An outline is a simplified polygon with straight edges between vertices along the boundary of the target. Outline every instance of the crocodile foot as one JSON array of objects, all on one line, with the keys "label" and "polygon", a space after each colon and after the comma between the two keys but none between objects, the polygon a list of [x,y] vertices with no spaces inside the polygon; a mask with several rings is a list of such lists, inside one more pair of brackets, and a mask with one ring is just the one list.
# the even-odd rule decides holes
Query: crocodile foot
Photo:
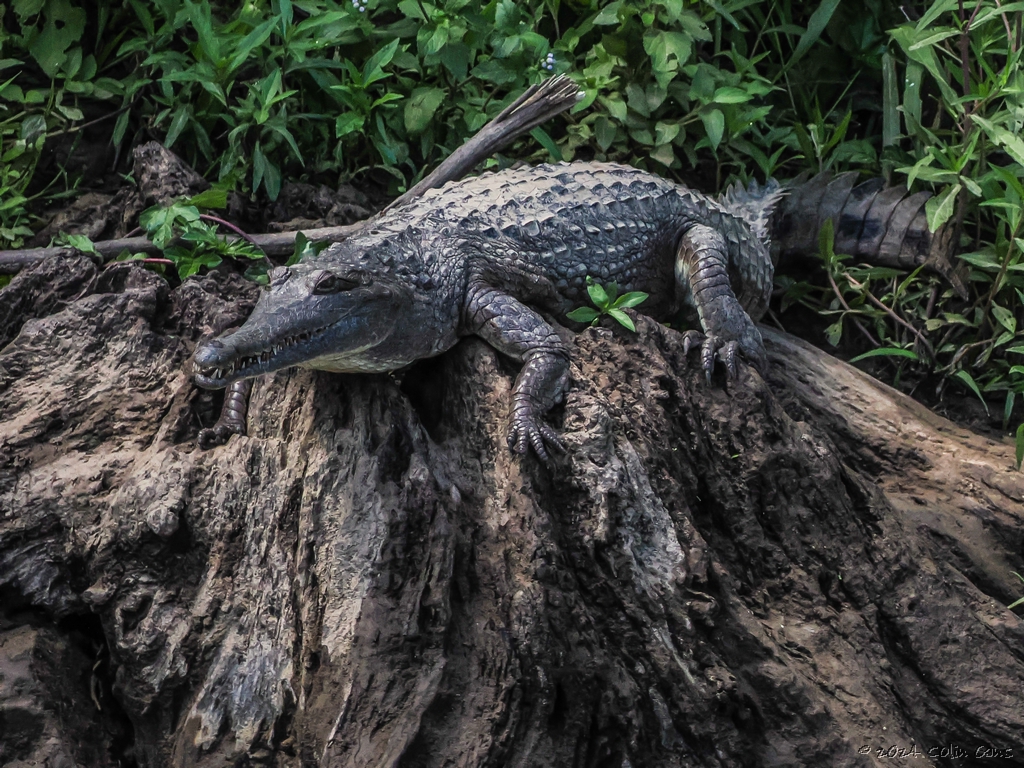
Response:
[{"label": "crocodile foot", "polygon": [[231,423],[227,422],[219,422],[211,428],[205,428],[200,431],[197,437],[197,442],[201,450],[207,450],[214,447],[225,445],[233,434],[245,434],[245,429],[244,424]]},{"label": "crocodile foot", "polygon": [[707,381],[711,383],[716,358],[725,364],[728,381],[735,381],[738,377],[738,357],[740,352],[764,374],[766,367],[766,355],[758,332],[757,343],[744,343],[740,340],[725,338],[712,333],[706,334],[697,330],[689,330],[683,333],[683,352],[686,357],[691,349],[699,345],[701,350],[700,359]]},{"label": "crocodile foot", "polygon": [[513,414],[512,425],[507,438],[508,447],[515,453],[525,454],[531,447],[543,464],[551,466],[552,458],[549,452],[549,448],[560,454],[566,452],[566,447],[555,430],[536,417],[532,411],[524,408],[517,408]]}]

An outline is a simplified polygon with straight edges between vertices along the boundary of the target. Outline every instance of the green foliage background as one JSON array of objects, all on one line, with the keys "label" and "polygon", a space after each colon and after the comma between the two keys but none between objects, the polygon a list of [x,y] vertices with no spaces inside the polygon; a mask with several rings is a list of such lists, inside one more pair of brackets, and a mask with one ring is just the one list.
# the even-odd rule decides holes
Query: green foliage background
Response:
[{"label": "green foliage background", "polygon": [[538,0],[471,3],[466,0],[251,0],[242,4],[169,0],[78,3],[67,0],[16,0],[0,7],[0,247],[18,246],[33,230],[33,209],[57,195],[73,193],[80,180],[38,162],[50,143],[76,137],[83,126],[106,126],[112,143],[126,148],[154,137],[172,147],[219,188],[273,201],[287,178],[329,183],[363,179],[369,168],[386,171],[394,194],[411,185],[529,85],[553,73],[567,73],[586,90],[586,99],[567,117],[537,130],[508,154],[530,160],[608,159],[628,162],[714,192],[732,178],[792,177],[803,171],[854,169],[936,192],[928,210],[930,224],[963,221],[962,264],[969,274],[970,295],[964,301],[936,276],[852,264],[823,240],[821,280],[782,275],[783,307],[805,306],[826,317],[824,339],[853,353],[869,351],[877,368],[909,390],[937,391],[951,381],[1001,409],[1004,428],[1020,420],[1017,393],[1024,392],[1022,200],[1024,196],[1024,74],[1020,68],[1023,3],[997,0],[892,3],[881,0],[722,0]]}]

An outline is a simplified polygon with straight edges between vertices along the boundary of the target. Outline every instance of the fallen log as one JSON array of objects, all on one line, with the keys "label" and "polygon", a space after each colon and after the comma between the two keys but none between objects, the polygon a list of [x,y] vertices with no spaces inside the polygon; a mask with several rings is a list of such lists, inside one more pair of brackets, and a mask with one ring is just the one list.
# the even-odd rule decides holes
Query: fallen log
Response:
[{"label": "fallen log", "polygon": [[[492,349],[474,339],[399,376],[343,376],[292,369],[259,380],[254,389],[250,432],[213,451],[198,451],[194,440],[217,406],[190,384],[183,367],[200,335],[246,316],[256,289],[236,276],[217,272],[175,287],[135,264],[98,268],[83,256],[38,263],[3,290],[25,322],[0,355],[0,668],[12,669],[3,649],[38,649],[37,681],[21,685],[22,698],[0,695],[2,761],[63,758],[84,765],[198,766],[255,763],[278,765],[889,766],[891,748],[919,753],[918,766],[951,765],[950,753],[1016,755],[1022,728],[1023,625],[1005,606],[1020,595],[1024,480],[1013,468],[1013,446],[966,432],[842,362],[783,334],[763,328],[771,363],[767,382],[747,368],[729,391],[684,362],[681,335],[636,315],[638,333],[591,328],[573,340],[571,386],[559,426],[569,449],[552,471],[509,453],[504,443],[512,374]],[[63,686],[61,699],[47,700],[49,657],[93,683]],[[79,717],[61,720],[61,705]]]}]

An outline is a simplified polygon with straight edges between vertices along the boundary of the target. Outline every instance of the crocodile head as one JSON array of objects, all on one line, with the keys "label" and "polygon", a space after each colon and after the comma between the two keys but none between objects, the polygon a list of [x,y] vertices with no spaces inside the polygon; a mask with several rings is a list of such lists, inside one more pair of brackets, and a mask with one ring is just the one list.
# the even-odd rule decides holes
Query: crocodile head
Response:
[{"label": "crocodile head", "polygon": [[393,370],[413,360],[401,360],[403,353],[388,342],[397,326],[408,324],[418,303],[409,284],[395,279],[383,270],[369,270],[364,267],[331,261],[314,261],[271,270],[269,288],[262,293],[254,310],[243,326],[235,331],[199,345],[193,359],[194,381],[203,388],[222,388],[233,382],[295,365],[339,372],[372,372]]}]

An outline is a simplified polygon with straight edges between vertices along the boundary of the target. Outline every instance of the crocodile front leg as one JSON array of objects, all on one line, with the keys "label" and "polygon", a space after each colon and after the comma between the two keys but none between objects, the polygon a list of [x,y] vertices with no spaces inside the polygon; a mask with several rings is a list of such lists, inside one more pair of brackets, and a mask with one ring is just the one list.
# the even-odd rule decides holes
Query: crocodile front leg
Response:
[{"label": "crocodile front leg", "polygon": [[703,225],[695,225],[682,235],[677,252],[675,271],[684,299],[696,308],[704,333],[688,331],[683,345],[686,352],[695,341],[701,342],[701,360],[707,379],[710,384],[716,355],[726,366],[729,379],[734,379],[738,376],[736,356],[739,351],[763,373],[767,367],[767,356],[760,333],[738,300],[730,284],[728,268],[728,252],[725,238],[716,229]]},{"label": "crocodile front leg", "polygon": [[549,447],[562,452],[564,447],[556,432],[542,420],[543,415],[561,401],[565,390],[568,368],[568,349],[552,327],[538,314],[508,294],[485,284],[478,284],[470,288],[464,313],[464,325],[467,332],[482,338],[499,351],[524,363],[513,390],[512,422],[507,441],[510,449],[521,455],[531,448],[543,462],[550,463]]},{"label": "crocodile front leg", "polygon": [[198,443],[200,448],[205,450],[213,447],[226,444],[232,434],[244,435],[246,431],[246,422],[248,406],[248,399],[252,390],[253,379],[239,379],[228,385],[225,391],[223,404],[218,422],[211,428],[205,428],[200,431],[198,437]]}]

